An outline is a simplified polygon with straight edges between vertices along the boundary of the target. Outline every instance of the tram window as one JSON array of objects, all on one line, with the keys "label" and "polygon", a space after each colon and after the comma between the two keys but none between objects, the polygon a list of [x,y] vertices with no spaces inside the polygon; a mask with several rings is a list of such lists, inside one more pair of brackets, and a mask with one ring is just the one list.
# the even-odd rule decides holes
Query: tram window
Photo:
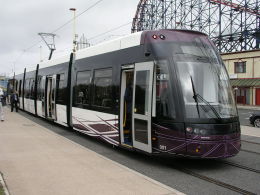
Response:
[{"label": "tram window", "polygon": [[149,74],[150,74],[148,70],[144,70],[142,71],[138,71],[136,75],[136,79],[135,104],[135,109],[136,109],[135,113],[145,115],[148,111],[148,98],[149,82]]},{"label": "tram window", "polygon": [[22,86],[22,80],[19,80],[18,96],[20,97],[21,96]]},{"label": "tram window", "polygon": [[18,89],[18,80],[15,80],[15,90],[17,93]]},{"label": "tram window", "polygon": [[26,79],[25,82],[25,90],[24,94],[25,98],[27,98],[28,99],[30,95],[29,91],[30,87],[30,79]]},{"label": "tram window", "polygon": [[65,77],[64,73],[62,74],[58,74],[57,77],[57,86],[56,99],[56,103],[59,104],[65,105],[66,88],[65,83]]},{"label": "tram window", "polygon": [[21,94],[20,94],[22,98],[24,95],[24,80],[21,80],[21,87],[20,88]]},{"label": "tram window", "polygon": [[44,100],[45,96],[45,89],[46,81],[46,77],[41,77],[40,86],[40,92],[39,96],[40,94],[40,99],[38,100],[42,101],[46,101]]},{"label": "tram window", "polygon": [[96,106],[104,107],[106,108],[110,108],[112,105],[112,70],[110,67],[109,69],[95,70],[94,87],[94,91],[93,104]]},{"label": "tram window", "polygon": [[34,87],[35,89],[34,84],[35,86],[34,82],[34,79],[30,79],[30,89],[29,87],[30,91],[30,99],[34,99],[35,94],[34,93]]},{"label": "tram window", "polygon": [[41,101],[42,99],[42,94],[41,89],[42,91],[41,87],[42,83],[42,76],[38,76],[37,79],[37,100]]},{"label": "tram window", "polygon": [[157,118],[162,119],[172,119],[176,117],[176,113],[173,100],[172,85],[171,87],[170,77],[169,73],[170,73],[168,66],[168,61],[166,60],[161,60],[156,62],[156,114]]},{"label": "tram window", "polygon": [[83,72],[78,72],[77,75],[76,85],[74,89],[75,94],[74,95],[74,100],[77,105],[81,105],[81,104],[85,105],[89,105],[90,103],[90,91],[91,75],[91,71],[81,71]]}]

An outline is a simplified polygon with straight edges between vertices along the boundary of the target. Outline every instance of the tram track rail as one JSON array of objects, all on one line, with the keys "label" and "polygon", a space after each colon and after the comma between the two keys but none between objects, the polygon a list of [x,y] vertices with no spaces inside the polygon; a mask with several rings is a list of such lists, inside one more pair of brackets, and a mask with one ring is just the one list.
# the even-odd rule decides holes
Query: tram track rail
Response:
[{"label": "tram track rail", "polygon": [[256,193],[248,191],[244,189],[238,187],[221,181],[216,179],[214,179],[210,177],[200,174],[190,170],[179,165],[174,165],[175,169],[184,173],[200,179],[205,181],[222,187],[238,193],[240,194],[247,195],[256,195]]},{"label": "tram track rail", "polygon": [[250,153],[260,155],[260,153],[258,152],[253,151],[244,149],[241,149],[241,151]]},{"label": "tram track rail", "polygon": [[[243,149],[242,147],[241,151],[242,151],[254,154],[260,155],[260,152],[252,151],[253,150]],[[248,143],[254,145],[260,146],[260,143],[258,142],[249,141],[245,140],[241,140],[241,142]]]},{"label": "tram track rail", "polygon": [[260,145],[260,143],[256,142],[249,141],[245,140],[240,140],[243,142],[257,145]]},{"label": "tram track rail", "polygon": [[235,167],[250,171],[256,173],[260,174],[260,170],[249,167],[235,163],[227,161],[218,161],[218,162],[229,165]]}]

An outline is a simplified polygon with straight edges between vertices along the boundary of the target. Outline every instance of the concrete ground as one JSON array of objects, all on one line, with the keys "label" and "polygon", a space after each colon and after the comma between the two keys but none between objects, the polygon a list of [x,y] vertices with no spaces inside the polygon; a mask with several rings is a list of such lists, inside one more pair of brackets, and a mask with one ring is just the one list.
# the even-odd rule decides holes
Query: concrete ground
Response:
[{"label": "concrete ground", "polygon": [[[2,171],[9,190],[11,195],[50,194],[178,194],[179,192],[148,177],[129,169],[122,165],[110,160],[105,157],[75,143],[49,130],[18,114],[6,110],[6,121],[0,124],[0,172]],[[260,129],[242,126],[242,134],[251,136],[260,137]]]},{"label": "concrete ground", "polygon": [[251,127],[247,126],[241,126],[241,134],[244,135],[256,137],[260,137],[260,128]]},{"label": "concrete ground", "polygon": [[240,109],[254,110],[257,110],[255,111],[260,110],[260,106],[246,105],[237,105],[237,108]]},{"label": "concrete ground", "polygon": [[0,123],[0,171],[2,172],[10,194],[15,195],[40,195],[53,194],[57,195],[95,194],[183,194],[175,190],[158,182],[104,157],[65,138],[56,134],[16,113],[12,113],[5,109],[5,121]]}]

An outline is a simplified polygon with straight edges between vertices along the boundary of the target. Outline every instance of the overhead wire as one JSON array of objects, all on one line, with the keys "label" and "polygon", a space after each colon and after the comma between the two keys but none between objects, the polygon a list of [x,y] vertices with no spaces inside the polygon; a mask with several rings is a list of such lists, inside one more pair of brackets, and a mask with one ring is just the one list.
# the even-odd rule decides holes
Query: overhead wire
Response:
[{"label": "overhead wire", "polygon": [[[74,17],[77,18],[94,7],[96,6],[103,1],[105,0],[101,0],[97,1],[97,2],[93,4],[85,10]],[[53,31],[52,32],[52,33],[56,32],[64,27],[68,24],[70,23],[75,19],[72,19],[68,21]]]},{"label": "overhead wire", "polygon": [[[109,31],[104,32],[89,38],[88,40],[92,40],[104,35],[110,33],[126,26],[132,23],[132,21],[126,23],[121,25],[108,30]],[[23,51],[16,59],[14,62],[14,64],[29,50],[37,45],[43,41],[41,40],[39,40],[39,41],[35,43],[29,47],[24,50]],[[75,16],[75,18],[77,18],[85,13],[96,6],[104,0],[99,0],[93,4],[82,12]],[[70,20],[64,23],[64,24],[52,31],[52,33],[54,33],[58,31],[73,21],[75,19],[70,19]]]},{"label": "overhead wire", "polygon": [[[27,51],[31,49],[43,41],[41,40],[39,40],[39,41],[35,43],[29,47],[23,50],[21,54],[15,59],[14,63],[16,63]],[[96,6],[103,1],[105,0],[99,0],[93,4],[82,12],[75,16],[75,18],[76,18],[80,16]],[[56,29],[51,32],[53,33],[58,31],[73,21],[75,19],[72,19],[68,21]]]},{"label": "overhead wire", "polygon": [[[103,33],[101,33],[88,39],[88,41],[91,40],[95,39],[106,34],[117,30],[128,25],[132,23],[133,22],[130,22],[126,23],[111,29]],[[114,35],[117,36],[125,36],[123,35]],[[69,47],[64,48],[66,49]]]},{"label": "overhead wire", "polygon": [[112,32],[119,29],[132,23],[133,22],[129,22],[127,23],[126,23],[117,27],[111,29],[103,33],[101,33],[88,39],[89,40],[91,40],[104,35],[108,33]]}]

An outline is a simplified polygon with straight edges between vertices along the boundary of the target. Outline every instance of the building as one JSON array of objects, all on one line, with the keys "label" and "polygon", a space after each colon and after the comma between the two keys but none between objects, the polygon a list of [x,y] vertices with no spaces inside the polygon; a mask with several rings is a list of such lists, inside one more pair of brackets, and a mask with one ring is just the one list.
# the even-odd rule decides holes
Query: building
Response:
[{"label": "building", "polygon": [[4,76],[0,76],[0,88],[4,89],[5,91],[7,88],[8,80],[9,79]]},{"label": "building", "polygon": [[238,104],[256,105],[260,105],[260,49],[256,50],[221,54],[223,60],[225,64],[231,80],[231,84],[234,90],[235,99]]}]

